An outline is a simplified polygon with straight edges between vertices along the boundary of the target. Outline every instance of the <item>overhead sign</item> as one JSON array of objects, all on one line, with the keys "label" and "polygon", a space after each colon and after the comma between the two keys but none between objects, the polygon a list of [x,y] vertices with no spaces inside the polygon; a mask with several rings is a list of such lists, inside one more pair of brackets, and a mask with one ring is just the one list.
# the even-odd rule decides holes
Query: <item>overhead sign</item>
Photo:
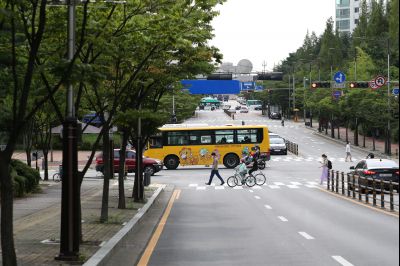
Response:
[{"label": "overhead sign", "polygon": [[398,88],[393,88],[392,93],[394,95],[399,95],[399,88],[397,87]]},{"label": "overhead sign", "polygon": [[243,82],[242,85],[242,89],[240,90],[254,90],[256,87],[256,83],[254,82]]},{"label": "overhead sign", "polygon": [[333,88],[345,88],[345,84],[346,85],[343,81],[343,83],[333,83]]},{"label": "overhead sign", "polygon": [[377,76],[374,81],[375,81],[375,83],[379,88],[385,85],[386,83],[386,78],[383,76]]},{"label": "overhead sign", "polygon": [[335,74],[333,78],[336,83],[341,83],[345,82],[346,78],[345,74],[342,72],[340,71],[336,73]]},{"label": "overhead sign", "polygon": [[208,95],[219,94],[240,94],[241,84],[238,80],[182,80],[181,83],[185,89],[189,91],[191,94],[204,94]]}]

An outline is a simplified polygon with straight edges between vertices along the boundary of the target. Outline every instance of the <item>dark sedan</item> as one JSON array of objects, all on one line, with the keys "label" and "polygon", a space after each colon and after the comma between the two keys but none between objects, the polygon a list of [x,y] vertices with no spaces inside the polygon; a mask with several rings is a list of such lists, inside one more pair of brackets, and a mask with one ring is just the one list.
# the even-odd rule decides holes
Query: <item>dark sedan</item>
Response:
[{"label": "dark sedan", "polygon": [[[399,165],[394,161],[386,159],[364,159],[357,163],[358,165],[350,167],[351,171],[350,174],[354,174],[360,177],[356,179],[356,182],[360,187],[361,192],[365,192],[367,189],[371,191],[375,182],[375,187],[378,191],[381,186],[381,181],[388,181],[382,184],[385,190],[390,190],[390,185],[388,182],[392,181],[393,185],[393,189],[399,191]],[[348,187],[352,189],[351,183]]]},{"label": "dark sedan", "polygon": [[282,118],[280,113],[274,112],[272,112],[269,117],[271,119],[275,119],[280,120]]}]

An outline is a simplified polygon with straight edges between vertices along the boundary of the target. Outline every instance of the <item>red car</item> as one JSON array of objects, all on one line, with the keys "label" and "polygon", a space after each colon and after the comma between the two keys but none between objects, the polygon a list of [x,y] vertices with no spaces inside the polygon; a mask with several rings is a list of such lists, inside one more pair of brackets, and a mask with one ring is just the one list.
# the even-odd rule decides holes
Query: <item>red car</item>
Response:
[{"label": "red car", "polygon": [[[143,171],[150,171],[152,175],[153,175],[163,169],[163,164],[161,160],[151,158],[143,157]],[[126,153],[126,158],[125,163],[127,172],[133,172],[135,171],[136,163],[136,154],[134,150],[127,150]],[[103,172],[104,165],[103,164],[103,155],[101,151],[100,153],[96,154],[96,171]],[[118,172],[119,164],[119,155],[120,149],[114,149],[114,172]]]}]

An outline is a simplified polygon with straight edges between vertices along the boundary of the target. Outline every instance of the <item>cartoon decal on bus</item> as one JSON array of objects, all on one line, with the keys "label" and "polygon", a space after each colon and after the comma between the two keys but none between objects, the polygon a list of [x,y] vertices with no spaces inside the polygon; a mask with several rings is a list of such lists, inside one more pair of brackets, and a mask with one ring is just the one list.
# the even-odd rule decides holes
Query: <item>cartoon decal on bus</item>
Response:
[{"label": "cartoon decal on bus", "polygon": [[[183,147],[179,152],[180,162],[181,165],[199,165],[197,164],[204,165],[208,165],[212,162],[212,158],[211,153],[208,149],[204,148],[201,148],[197,154],[190,148]],[[219,159],[220,158],[220,154],[217,148],[212,151],[217,154],[217,158]]]}]

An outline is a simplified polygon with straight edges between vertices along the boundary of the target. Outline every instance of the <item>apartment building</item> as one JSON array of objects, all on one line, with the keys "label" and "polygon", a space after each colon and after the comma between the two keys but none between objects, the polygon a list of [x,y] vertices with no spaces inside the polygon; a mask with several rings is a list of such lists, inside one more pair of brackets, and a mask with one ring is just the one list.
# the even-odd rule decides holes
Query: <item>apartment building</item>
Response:
[{"label": "apartment building", "polygon": [[360,9],[360,1],[358,0],[335,0],[335,4],[336,14],[335,18],[336,25],[336,29],[337,29],[342,33],[347,33],[349,34],[353,32],[358,23],[361,10]]}]

